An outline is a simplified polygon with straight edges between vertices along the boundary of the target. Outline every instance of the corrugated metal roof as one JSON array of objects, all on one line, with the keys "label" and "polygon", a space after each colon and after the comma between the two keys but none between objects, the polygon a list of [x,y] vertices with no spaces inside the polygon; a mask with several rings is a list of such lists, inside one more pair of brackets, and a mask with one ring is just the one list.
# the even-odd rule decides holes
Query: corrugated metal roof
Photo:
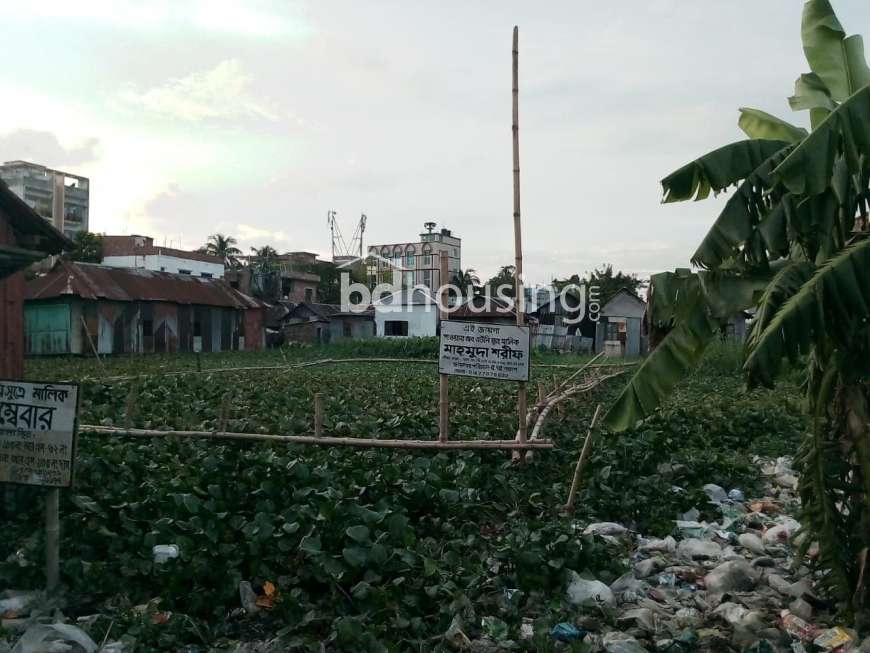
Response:
[{"label": "corrugated metal roof", "polygon": [[266,307],[263,303],[234,289],[223,280],[129,268],[119,268],[60,260],[49,273],[28,282],[26,290],[26,300],[45,299],[71,295],[87,299],[102,299],[116,301],[159,301],[172,303],[228,307],[243,309]]}]

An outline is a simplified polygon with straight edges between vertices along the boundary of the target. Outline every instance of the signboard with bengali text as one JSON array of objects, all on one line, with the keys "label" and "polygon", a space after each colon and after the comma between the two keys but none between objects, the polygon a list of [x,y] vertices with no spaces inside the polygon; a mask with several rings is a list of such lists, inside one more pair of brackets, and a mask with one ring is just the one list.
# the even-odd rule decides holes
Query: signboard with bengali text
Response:
[{"label": "signboard with bengali text", "polygon": [[0,379],[0,483],[5,482],[51,487],[69,487],[72,483],[78,404],[78,386],[74,384],[46,382],[29,382]]},{"label": "signboard with bengali text", "polygon": [[528,381],[529,375],[530,347],[530,327],[498,324],[473,323],[447,320],[440,323],[441,328],[439,352],[439,372],[443,374],[467,376],[499,380]]}]

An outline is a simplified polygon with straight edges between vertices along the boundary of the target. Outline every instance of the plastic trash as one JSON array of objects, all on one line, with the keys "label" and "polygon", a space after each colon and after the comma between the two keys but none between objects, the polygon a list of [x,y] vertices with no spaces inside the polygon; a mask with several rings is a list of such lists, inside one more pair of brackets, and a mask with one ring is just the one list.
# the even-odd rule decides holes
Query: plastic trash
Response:
[{"label": "plastic trash", "polygon": [[610,632],[605,635],[602,642],[604,649],[607,653],[647,653],[646,649],[633,637],[621,632]]},{"label": "plastic trash", "polygon": [[735,488],[729,491],[727,496],[731,501],[738,502],[745,502],[745,496],[742,490]]},{"label": "plastic trash", "polygon": [[659,575],[658,580],[659,585],[663,587],[670,587],[672,588],[676,586],[677,578],[674,573],[664,573]]},{"label": "plastic trash", "polygon": [[520,640],[531,640],[534,636],[534,627],[533,620],[527,617],[523,617],[520,629]]},{"label": "plastic trash", "polygon": [[852,637],[846,629],[840,626],[837,626],[821,632],[812,642],[821,649],[829,651],[843,647],[847,650],[853,641]]},{"label": "plastic trash", "polygon": [[567,641],[579,639],[582,637],[582,632],[577,627],[570,623],[566,622],[557,623],[551,630],[550,635],[558,641]]},{"label": "plastic trash", "polygon": [[567,589],[568,600],[573,604],[579,606],[592,606],[603,603],[612,607],[615,603],[615,598],[613,593],[609,587],[600,581],[594,580],[588,580],[581,577],[575,572],[570,572],[573,574],[572,579]]},{"label": "plastic trash", "polygon": [[152,550],[153,560],[155,564],[163,564],[168,560],[177,558],[179,555],[179,547],[174,544],[163,545],[155,545]]},{"label": "plastic trash", "polygon": [[74,625],[61,623],[52,624],[36,624],[27,629],[12,649],[12,653],[41,653],[54,650],[71,650],[70,643],[78,645],[86,653],[94,653],[98,648],[96,643],[82,630]]},{"label": "plastic trash", "polygon": [[781,622],[784,629],[791,635],[803,641],[809,641],[814,639],[817,634],[817,628],[799,617],[786,610],[781,613]]},{"label": "plastic trash", "polygon": [[444,635],[445,639],[451,647],[457,650],[465,650],[471,647],[472,643],[468,636],[465,634],[463,621],[459,615],[455,615],[452,620],[450,625]]},{"label": "plastic trash", "polygon": [[506,639],[508,635],[508,625],[502,620],[493,616],[486,616],[481,619],[481,628],[483,635],[484,635],[495,641],[500,641]]},{"label": "plastic trash", "polygon": [[256,614],[260,609],[257,604],[257,596],[250,582],[246,581],[241,581],[239,587],[240,599],[242,606],[248,614]]},{"label": "plastic trash", "polygon": [[39,593],[30,591],[5,592],[6,596],[0,600],[0,617],[5,618],[16,618],[25,612],[28,607],[39,599]]},{"label": "plastic trash", "polygon": [[583,530],[583,535],[616,536],[621,536],[626,534],[629,532],[626,527],[614,522],[602,522],[590,524]]},{"label": "plastic trash", "polygon": [[707,495],[711,503],[720,504],[727,500],[728,496],[723,487],[711,483],[703,486],[703,490]]}]

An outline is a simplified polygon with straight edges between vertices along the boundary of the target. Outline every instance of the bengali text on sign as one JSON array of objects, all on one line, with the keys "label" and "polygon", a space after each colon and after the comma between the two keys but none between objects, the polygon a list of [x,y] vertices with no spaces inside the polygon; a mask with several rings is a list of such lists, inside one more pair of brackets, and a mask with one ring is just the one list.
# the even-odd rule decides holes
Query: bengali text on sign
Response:
[{"label": "bengali text on sign", "polygon": [[529,377],[530,339],[530,328],[511,325],[442,321],[439,352],[439,372],[443,374],[516,381],[527,381]]}]

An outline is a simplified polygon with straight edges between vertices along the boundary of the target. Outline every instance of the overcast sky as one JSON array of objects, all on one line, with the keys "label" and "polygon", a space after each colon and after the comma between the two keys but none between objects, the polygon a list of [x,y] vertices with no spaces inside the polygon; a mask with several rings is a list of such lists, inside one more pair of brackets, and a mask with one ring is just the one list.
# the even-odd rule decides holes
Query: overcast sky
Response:
[{"label": "overcast sky", "polygon": [[[0,0],[5,55],[0,77],[0,159],[27,159],[91,178],[91,230],[111,233],[141,233],[192,249],[217,230],[237,237],[244,248],[268,243],[280,250],[330,251],[327,211],[334,208],[348,237],[362,211],[368,215],[367,244],[415,240],[425,221],[434,220],[463,238],[462,264],[486,277],[513,260],[511,166],[511,29],[520,25],[520,92],[523,237],[527,281],[542,282],[607,263],[643,275],[684,265],[715,216],[721,201],[660,206],[660,178],[707,150],[743,137],[736,125],[738,106],[753,106],[806,125],[806,114],[793,114],[786,103],[796,77],[807,70],[799,42],[800,0],[636,0],[606,3],[577,0],[561,2],[256,1]],[[870,33],[870,5],[864,0],[832,0],[848,33]]]}]

